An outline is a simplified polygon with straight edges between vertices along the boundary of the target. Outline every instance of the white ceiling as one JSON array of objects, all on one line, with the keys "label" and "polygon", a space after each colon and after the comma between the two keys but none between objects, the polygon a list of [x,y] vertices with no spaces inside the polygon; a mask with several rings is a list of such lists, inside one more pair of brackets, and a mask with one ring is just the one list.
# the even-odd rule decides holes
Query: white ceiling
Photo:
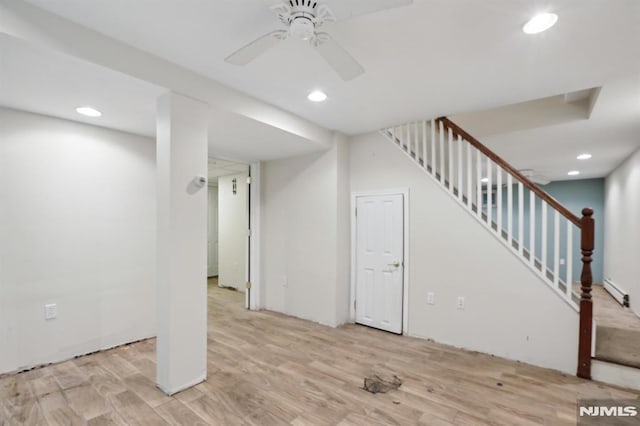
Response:
[{"label": "white ceiling", "polygon": [[[0,34],[0,106],[29,111],[52,116],[116,129],[147,136],[155,136],[156,118],[155,118],[157,98],[165,89],[114,71],[45,49],[33,47],[20,40]],[[90,105],[102,112],[103,116],[99,118],[91,118],[80,115],[75,111],[76,107]]]},{"label": "white ceiling", "polygon": [[[23,110],[114,129],[155,138],[157,99],[166,89],[109,69],[40,47],[34,47],[21,40],[0,33],[0,106]],[[209,155],[248,162],[288,157],[320,150],[324,147],[283,130],[231,112],[212,108],[209,125]],[[92,118],[80,115],[75,111],[76,107],[90,105],[103,113],[102,117]]]},{"label": "white ceiling", "polygon": [[[253,39],[280,26],[277,17],[264,6],[263,0],[81,0],[27,0],[33,4],[238,89],[326,127],[350,134],[360,133],[421,118],[478,111],[599,86],[604,87],[591,118],[488,137],[482,140],[520,168],[543,169],[552,176],[565,176],[576,151],[596,150],[582,176],[602,176],[640,144],[637,89],[640,72],[640,1],[634,0],[415,0],[413,5],[326,25],[326,29],[366,67],[367,73],[351,82],[342,82],[314,51],[296,40],[287,40],[244,68],[226,64],[222,58]],[[558,13],[559,23],[549,31],[535,36],[524,35],[520,27],[535,13],[542,10]],[[308,102],[305,95],[317,87],[326,91],[330,99],[321,105]],[[220,155],[227,158],[227,147],[242,151],[230,139]],[[272,134],[272,138],[280,143],[280,134]],[[257,146],[268,152],[269,146],[262,144]]]},{"label": "white ceiling", "polygon": [[249,167],[247,164],[231,161],[215,158],[209,158],[208,167],[208,178],[210,183],[217,182],[219,177],[224,176],[241,173],[248,173]]}]

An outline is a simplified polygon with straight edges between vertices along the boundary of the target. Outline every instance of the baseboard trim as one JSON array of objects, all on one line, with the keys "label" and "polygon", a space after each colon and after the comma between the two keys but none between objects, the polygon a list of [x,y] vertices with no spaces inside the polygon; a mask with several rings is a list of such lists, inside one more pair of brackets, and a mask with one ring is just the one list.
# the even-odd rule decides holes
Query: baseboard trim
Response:
[{"label": "baseboard trim", "polygon": [[161,385],[157,383],[157,387],[168,396],[171,396],[182,391],[197,385],[205,381],[207,377],[206,371],[204,374],[195,379],[180,386],[176,387],[172,389],[167,389]]}]

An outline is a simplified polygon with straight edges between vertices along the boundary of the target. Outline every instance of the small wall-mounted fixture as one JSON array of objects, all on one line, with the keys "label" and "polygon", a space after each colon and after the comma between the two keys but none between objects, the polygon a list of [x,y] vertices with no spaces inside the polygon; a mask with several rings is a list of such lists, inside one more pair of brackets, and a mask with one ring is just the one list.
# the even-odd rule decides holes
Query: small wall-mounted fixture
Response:
[{"label": "small wall-mounted fixture", "polygon": [[206,177],[202,176],[196,176],[193,181],[196,186],[199,187],[203,187],[206,185],[207,181]]},{"label": "small wall-mounted fixture", "polygon": [[235,196],[237,193],[237,180],[238,179],[234,178],[232,180],[232,191]]}]

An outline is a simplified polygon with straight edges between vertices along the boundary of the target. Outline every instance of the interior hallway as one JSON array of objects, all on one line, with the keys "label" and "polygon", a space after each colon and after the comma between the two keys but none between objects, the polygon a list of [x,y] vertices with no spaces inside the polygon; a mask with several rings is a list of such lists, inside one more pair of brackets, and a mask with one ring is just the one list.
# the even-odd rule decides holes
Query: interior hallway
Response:
[{"label": "interior hallway", "polygon": [[[243,293],[219,288],[210,281],[208,301],[209,313],[208,381],[172,397],[166,396],[155,387],[155,341],[151,339],[24,373],[0,378],[0,424],[56,425],[61,424],[201,425],[272,424],[312,425],[394,425],[422,424],[437,425],[489,424],[521,425],[534,424],[575,425],[576,398],[640,398],[640,392],[627,391],[546,370],[477,353],[471,353],[422,340],[399,336],[355,325],[334,329],[271,312],[250,312],[243,309]],[[375,395],[362,391],[363,377],[372,373],[399,376],[404,382],[398,391]]]}]

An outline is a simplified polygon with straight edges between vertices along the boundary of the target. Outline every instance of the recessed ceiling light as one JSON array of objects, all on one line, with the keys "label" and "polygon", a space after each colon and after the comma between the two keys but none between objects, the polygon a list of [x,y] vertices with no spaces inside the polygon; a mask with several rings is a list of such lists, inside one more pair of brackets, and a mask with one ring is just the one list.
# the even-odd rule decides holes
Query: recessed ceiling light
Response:
[{"label": "recessed ceiling light", "polygon": [[578,161],[579,160],[587,160],[592,158],[592,155],[588,153],[584,153],[577,156]]},{"label": "recessed ceiling light", "polygon": [[80,107],[76,108],[76,112],[77,112],[82,115],[84,115],[90,117],[98,117],[103,116],[101,112],[91,107],[85,106],[84,107]]},{"label": "recessed ceiling light", "polygon": [[568,174],[570,176],[576,176],[580,174],[580,172],[576,170],[572,170],[574,171],[569,171]]},{"label": "recessed ceiling light", "polygon": [[549,13],[540,13],[532,18],[524,25],[523,30],[526,34],[536,34],[544,31],[550,28],[557,22],[558,18],[557,14]]},{"label": "recessed ceiling light", "polygon": [[489,177],[485,177],[481,179],[482,184],[483,183],[487,183],[489,179],[487,178]]},{"label": "recessed ceiling light", "polygon": [[327,95],[323,92],[318,90],[312,92],[308,95],[308,99],[313,102],[322,102],[326,100],[327,99]]}]

